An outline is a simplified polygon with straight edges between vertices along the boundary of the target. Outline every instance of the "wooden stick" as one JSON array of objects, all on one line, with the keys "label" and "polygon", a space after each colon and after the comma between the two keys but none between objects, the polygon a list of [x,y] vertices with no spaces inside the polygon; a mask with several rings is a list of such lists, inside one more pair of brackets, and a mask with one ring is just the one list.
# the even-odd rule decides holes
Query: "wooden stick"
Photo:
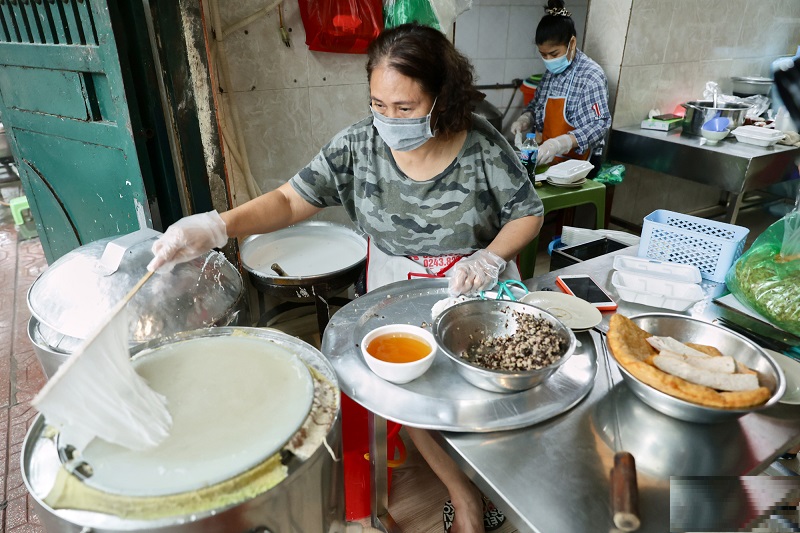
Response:
[{"label": "wooden stick", "polygon": [[617,452],[614,458],[614,466],[611,470],[610,478],[613,524],[621,531],[628,532],[637,530],[640,526],[638,506],[638,491],[634,458],[629,452]]}]

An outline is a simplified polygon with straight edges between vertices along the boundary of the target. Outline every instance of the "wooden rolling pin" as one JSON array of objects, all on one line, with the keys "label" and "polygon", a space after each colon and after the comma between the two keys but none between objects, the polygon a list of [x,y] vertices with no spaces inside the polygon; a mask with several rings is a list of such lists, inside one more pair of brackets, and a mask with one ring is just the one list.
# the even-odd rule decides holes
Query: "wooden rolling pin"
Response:
[{"label": "wooden rolling pin", "polygon": [[614,457],[614,465],[610,473],[610,479],[612,510],[613,521],[616,528],[624,532],[635,531],[641,526],[638,507],[638,489],[636,475],[635,462],[633,456],[627,452],[617,452]]}]

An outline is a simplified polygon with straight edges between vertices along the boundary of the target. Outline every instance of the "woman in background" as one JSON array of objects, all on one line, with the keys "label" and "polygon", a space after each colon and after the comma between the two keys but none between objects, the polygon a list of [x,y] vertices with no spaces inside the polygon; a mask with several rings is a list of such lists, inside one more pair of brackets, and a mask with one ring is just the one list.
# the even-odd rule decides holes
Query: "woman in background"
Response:
[{"label": "woman in background", "polygon": [[608,106],[607,80],[601,67],[578,49],[575,25],[570,12],[565,9],[563,0],[549,0],[546,9],[546,14],[540,21],[535,32],[535,42],[547,70],[542,78],[534,98],[522,114],[511,126],[512,134],[528,132],[532,128],[539,138],[538,165],[562,162],[569,158],[588,160],[593,152],[602,150],[604,139],[611,124],[611,118]]}]

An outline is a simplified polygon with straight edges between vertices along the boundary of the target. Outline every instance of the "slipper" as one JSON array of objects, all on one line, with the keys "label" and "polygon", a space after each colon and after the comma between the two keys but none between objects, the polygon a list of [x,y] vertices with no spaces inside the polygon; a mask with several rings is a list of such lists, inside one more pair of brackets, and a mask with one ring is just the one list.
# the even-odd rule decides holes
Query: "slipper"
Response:
[{"label": "slipper", "polygon": [[[483,509],[484,513],[483,517],[484,527],[486,532],[494,531],[501,527],[505,521],[505,515],[487,498],[483,496]],[[454,518],[455,510],[450,500],[445,503],[443,510],[443,520],[445,533],[449,533],[453,524]]]}]

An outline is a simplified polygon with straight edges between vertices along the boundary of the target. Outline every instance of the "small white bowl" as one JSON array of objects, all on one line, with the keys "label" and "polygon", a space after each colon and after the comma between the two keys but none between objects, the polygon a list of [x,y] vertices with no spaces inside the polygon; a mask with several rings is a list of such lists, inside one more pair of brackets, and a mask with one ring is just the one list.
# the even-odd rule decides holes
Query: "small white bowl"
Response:
[{"label": "small white bowl", "polygon": [[703,137],[707,139],[708,144],[717,144],[721,140],[728,136],[729,132],[727,129],[721,132],[704,129],[701,129],[701,133]]},{"label": "small white bowl", "polygon": [[[362,354],[369,368],[377,375],[387,381],[398,384],[408,383],[424,374],[434,361],[437,349],[437,345],[434,336],[428,331],[420,327],[406,324],[392,324],[379,327],[371,331],[364,336],[360,345]],[[430,349],[426,356],[414,361],[399,363],[383,361],[370,354],[367,349],[370,343],[379,336],[397,334],[415,337],[427,344]]]}]

